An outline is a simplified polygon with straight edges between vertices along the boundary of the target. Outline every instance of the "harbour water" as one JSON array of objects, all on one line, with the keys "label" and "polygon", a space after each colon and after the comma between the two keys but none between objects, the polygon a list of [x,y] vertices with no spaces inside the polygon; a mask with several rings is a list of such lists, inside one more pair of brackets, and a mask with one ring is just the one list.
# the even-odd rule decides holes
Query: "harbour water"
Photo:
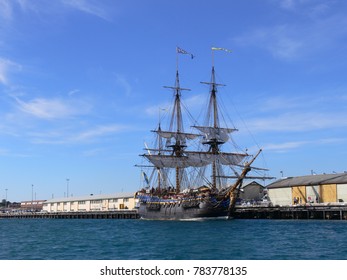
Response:
[{"label": "harbour water", "polygon": [[347,221],[307,220],[214,220],[192,221],[155,221],[133,220],[87,220],[21,219],[0,219],[0,260],[7,260],[139,260],[182,260],[186,259],[209,260],[299,260],[303,259],[314,260],[347,260]]}]

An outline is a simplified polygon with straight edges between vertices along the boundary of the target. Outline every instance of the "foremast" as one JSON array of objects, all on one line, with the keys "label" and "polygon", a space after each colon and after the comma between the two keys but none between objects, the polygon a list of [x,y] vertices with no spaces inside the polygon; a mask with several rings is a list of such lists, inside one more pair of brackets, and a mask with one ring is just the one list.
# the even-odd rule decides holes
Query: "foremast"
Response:
[{"label": "foremast", "polygon": [[206,162],[196,158],[194,155],[189,156],[185,154],[185,149],[187,146],[187,140],[191,140],[199,136],[198,134],[186,133],[184,131],[181,100],[181,91],[190,89],[180,88],[179,73],[176,69],[176,77],[174,86],[165,86],[165,88],[173,89],[174,93],[174,101],[168,130],[163,130],[159,129],[155,131],[159,136],[166,139],[165,150],[158,151],[160,153],[152,154],[148,149],[148,154],[142,155],[145,157],[157,168],[171,168],[175,170],[175,189],[176,193],[179,193],[181,189],[181,181],[183,177],[184,168],[190,167],[197,164],[200,166]]},{"label": "foremast", "polygon": [[[176,157],[182,157],[184,150],[187,146],[186,144],[185,137],[180,137],[181,133],[184,135],[183,120],[182,116],[181,99],[181,91],[186,90],[190,91],[190,89],[180,88],[179,73],[177,68],[176,73],[175,87],[165,86],[165,88],[170,88],[174,90],[174,97],[175,97],[173,110],[172,111],[170,124],[169,131],[176,132],[177,137],[174,137],[174,143],[171,143],[171,138],[167,140],[167,144],[165,145],[169,148],[172,148],[172,154]],[[175,168],[176,188],[176,192],[179,193],[180,191],[180,178],[181,168],[177,165]]]}]

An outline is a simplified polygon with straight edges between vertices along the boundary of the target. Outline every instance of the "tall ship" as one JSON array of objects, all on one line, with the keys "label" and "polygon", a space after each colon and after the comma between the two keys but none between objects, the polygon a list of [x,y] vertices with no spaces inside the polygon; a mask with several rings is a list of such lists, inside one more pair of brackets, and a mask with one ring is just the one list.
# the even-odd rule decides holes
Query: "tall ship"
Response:
[{"label": "tall ship", "polygon": [[[152,131],[155,135],[156,140],[153,147],[149,147],[145,144],[146,153],[141,155],[147,162],[139,167],[150,169],[150,173],[142,172],[145,185],[136,194],[139,217],[143,219],[166,220],[178,220],[204,218],[231,218],[239,191],[243,181],[251,170],[266,170],[259,168],[253,168],[252,164],[260,153],[261,149],[253,156],[244,151],[239,151],[232,135],[239,130],[220,123],[224,119],[218,97],[218,88],[225,85],[216,83],[213,53],[221,48],[212,48],[212,63],[211,78],[209,82],[201,82],[209,87],[207,111],[202,125],[198,125],[194,119],[190,126],[191,132],[185,132],[187,121],[183,119],[183,112],[186,108],[181,99],[183,91],[190,91],[180,86],[180,80],[177,61],[176,77],[174,86],[168,88],[173,91],[173,105],[170,111],[168,124],[166,129],[162,129],[161,118],[156,129]],[[176,52],[178,62],[178,54],[190,54],[178,48]],[[266,176],[251,176],[252,179],[266,179]],[[191,114],[187,111],[186,115],[192,118]]]}]

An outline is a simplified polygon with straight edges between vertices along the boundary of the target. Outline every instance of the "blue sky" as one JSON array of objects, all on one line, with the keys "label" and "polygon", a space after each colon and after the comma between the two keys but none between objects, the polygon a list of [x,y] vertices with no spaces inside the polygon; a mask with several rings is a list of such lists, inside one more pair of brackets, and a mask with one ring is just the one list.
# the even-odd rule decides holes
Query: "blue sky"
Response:
[{"label": "blue sky", "polygon": [[32,184],[37,199],[64,197],[69,182],[69,192],[75,196],[89,194],[136,191],[141,184],[140,171],[133,166],[141,161],[138,155],[143,153],[143,141],[149,141],[150,132],[158,122],[159,108],[167,108],[173,94],[161,86],[174,84],[176,64],[176,45],[194,54],[194,60],[186,56],[179,56],[181,85],[192,90],[182,98],[197,116],[207,89],[199,83],[210,79],[212,46],[230,48],[233,53],[215,52],[215,63],[218,81],[227,85],[221,92],[225,107],[239,131],[234,138],[241,147],[254,151],[261,146],[264,150],[258,165],[269,167],[271,176],[292,176],[310,174],[312,169],[316,174],[346,171],[347,117],[347,32],[346,1],[294,0],[282,0],[149,1],[131,0],[127,1],[107,0],[0,0],[0,198],[4,198],[6,188],[9,201],[31,200]]}]

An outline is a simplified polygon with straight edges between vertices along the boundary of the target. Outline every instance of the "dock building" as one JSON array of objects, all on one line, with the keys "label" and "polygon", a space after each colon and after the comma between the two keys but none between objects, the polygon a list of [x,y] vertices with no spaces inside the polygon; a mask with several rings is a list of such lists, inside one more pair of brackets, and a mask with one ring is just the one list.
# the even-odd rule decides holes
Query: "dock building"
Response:
[{"label": "dock building", "polygon": [[308,203],[313,204],[318,203],[322,204],[335,203],[341,203],[339,204],[347,203],[347,173],[339,173],[335,174],[326,174],[291,177],[283,178],[270,184],[267,186],[268,196],[273,205],[285,206],[296,205],[303,205]]},{"label": "dock building", "polygon": [[257,182],[256,181],[252,181],[250,182],[244,182],[241,187],[239,194],[239,198],[244,201],[258,201],[262,200],[262,199],[266,193],[266,188]]},{"label": "dock building", "polygon": [[130,210],[134,209],[136,204],[135,200],[134,193],[116,193],[110,194],[91,195],[76,197],[69,197],[53,199],[48,200],[43,203],[43,211],[50,213],[53,212],[72,212],[105,211]]},{"label": "dock building", "polygon": [[[20,210],[23,211],[32,211],[34,212],[41,211],[43,207],[43,203],[47,200],[31,200],[29,201],[21,201],[20,206]],[[13,206],[12,208],[14,208]]]}]

